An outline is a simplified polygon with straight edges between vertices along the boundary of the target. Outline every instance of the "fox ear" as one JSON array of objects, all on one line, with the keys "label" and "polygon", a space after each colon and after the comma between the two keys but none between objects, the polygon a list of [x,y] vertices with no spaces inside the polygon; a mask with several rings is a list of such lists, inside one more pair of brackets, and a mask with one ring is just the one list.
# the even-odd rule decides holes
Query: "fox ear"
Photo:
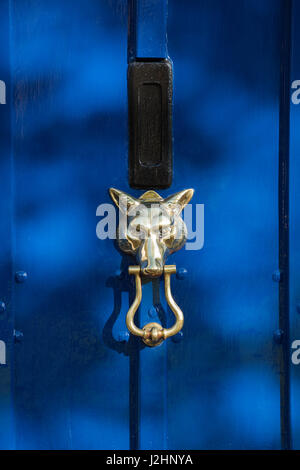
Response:
[{"label": "fox ear", "polygon": [[167,207],[168,210],[172,211],[175,215],[179,215],[180,213],[189,202],[193,196],[195,190],[191,189],[187,189],[182,191],[181,191],[170,196],[163,201],[163,205]]},{"label": "fox ear", "polygon": [[138,200],[122,191],[118,190],[114,188],[110,188],[109,193],[113,201],[120,211],[126,214],[134,207],[136,207],[140,204]]}]

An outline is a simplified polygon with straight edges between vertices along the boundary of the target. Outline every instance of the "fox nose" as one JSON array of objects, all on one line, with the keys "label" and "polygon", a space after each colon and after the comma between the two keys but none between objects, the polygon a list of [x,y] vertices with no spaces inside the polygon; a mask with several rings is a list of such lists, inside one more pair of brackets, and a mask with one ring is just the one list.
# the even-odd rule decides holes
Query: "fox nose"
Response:
[{"label": "fox nose", "polygon": [[142,274],[147,275],[153,277],[161,276],[163,272],[163,267],[162,260],[159,258],[155,258],[150,256],[145,260],[141,262],[141,268]]}]

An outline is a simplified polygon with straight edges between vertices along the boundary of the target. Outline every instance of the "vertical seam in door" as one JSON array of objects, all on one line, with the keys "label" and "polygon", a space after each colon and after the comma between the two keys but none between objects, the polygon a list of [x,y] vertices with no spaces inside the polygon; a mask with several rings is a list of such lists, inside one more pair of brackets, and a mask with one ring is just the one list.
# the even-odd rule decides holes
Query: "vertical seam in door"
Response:
[{"label": "vertical seam in door", "polygon": [[289,150],[290,128],[290,76],[291,54],[291,22],[292,0],[282,0],[281,5],[281,31],[280,54],[280,97],[279,120],[279,164],[278,187],[279,232],[279,269],[281,273],[281,279],[279,285],[279,327],[283,332],[283,339],[280,348],[280,405],[281,427],[281,443],[282,449],[291,449],[290,400],[290,394],[289,331]]},{"label": "vertical seam in door", "polygon": [[128,63],[132,62],[135,58],[136,50],[136,1],[134,0],[128,0],[127,4],[128,12],[128,38],[127,55],[127,59]]},{"label": "vertical seam in door", "polygon": [[[10,203],[11,205],[11,254],[11,283],[12,287],[11,292],[11,319],[14,329],[16,316],[15,309],[15,285],[14,281],[15,265],[16,243],[16,224],[15,201],[15,168],[14,123],[14,85],[13,74],[14,56],[13,25],[13,7],[12,0],[9,0],[8,5],[9,19],[9,45],[9,81],[10,79],[9,88],[10,124],[10,160],[11,158],[10,169],[11,199]],[[12,395],[13,435],[14,442],[13,445],[15,451],[18,447],[17,430],[16,396],[16,378],[15,355],[15,345],[13,340],[12,344],[11,365],[11,385]]]}]

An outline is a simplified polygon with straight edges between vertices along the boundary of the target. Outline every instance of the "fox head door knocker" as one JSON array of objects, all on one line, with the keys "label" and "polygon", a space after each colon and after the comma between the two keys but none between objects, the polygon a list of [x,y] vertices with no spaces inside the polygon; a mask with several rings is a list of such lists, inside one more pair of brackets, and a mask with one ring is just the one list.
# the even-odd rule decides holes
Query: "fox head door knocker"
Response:
[{"label": "fox head door knocker", "polygon": [[[176,273],[176,265],[164,265],[167,256],[183,247],[187,238],[187,228],[181,216],[182,211],[192,198],[194,190],[189,188],[164,199],[154,191],[147,191],[141,197],[137,199],[112,187],[109,191],[112,199],[120,211],[120,222],[117,233],[118,245],[123,252],[135,256],[138,265],[128,267],[129,274],[135,276],[136,292],[136,297],[127,314],[126,323],[129,330],[132,334],[142,337],[145,344],[152,347],[160,344],[165,339],[176,334],[181,330],[184,320],[183,313],[173,299],[170,286],[170,275]],[[134,316],[142,300],[141,277],[154,278],[164,275],[165,283],[165,294],[168,304],[176,318],[175,324],[170,328],[166,329],[156,322],[145,325],[142,330],[134,324]]]}]

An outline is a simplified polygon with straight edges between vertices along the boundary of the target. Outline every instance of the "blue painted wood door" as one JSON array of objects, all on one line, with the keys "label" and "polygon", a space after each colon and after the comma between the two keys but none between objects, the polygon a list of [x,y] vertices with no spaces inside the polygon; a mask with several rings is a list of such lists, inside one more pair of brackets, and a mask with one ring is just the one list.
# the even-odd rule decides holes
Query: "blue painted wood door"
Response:
[{"label": "blue painted wood door", "polygon": [[[141,191],[131,189],[128,183],[127,74],[127,33],[128,11],[127,0],[46,0],[11,0],[2,2],[1,33],[4,45],[0,78],[6,83],[6,104],[0,104],[3,126],[0,131],[2,155],[1,244],[0,339],[6,350],[6,359],[0,367],[1,417],[7,425],[1,427],[0,448],[35,449],[272,449],[290,446],[288,347],[288,331],[281,331],[283,323],[289,326],[288,311],[280,309],[279,286],[288,288],[287,277],[280,279],[278,197],[286,148],[282,135],[286,114],[282,96],[286,87],[282,65],[283,14],[290,3],[277,0],[189,0],[169,0],[168,15],[165,2],[141,0],[137,5],[134,46],[129,43],[129,55],[149,58],[166,56],[165,34],[167,29],[168,53],[174,64],[174,175],[172,188],[160,192],[164,196],[185,188],[195,187],[194,204],[205,204],[205,241],[202,249],[181,251],[170,260],[188,271],[184,279],[173,280],[174,297],[185,313],[183,336],[154,349],[142,348],[139,341],[126,335],[125,316],[134,295],[133,284],[122,274],[129,261],[119,254],[111,239],[99,240],[96,235],[98,205],[109,202],[108,189],[111,185],[139,197]],[[151,287],[147,284],[140,314],[141,323],[155,317]],[[299,419],[293,414],[294,432],[299,433]],[[160,12],[153,22],[153,12]]]}]

